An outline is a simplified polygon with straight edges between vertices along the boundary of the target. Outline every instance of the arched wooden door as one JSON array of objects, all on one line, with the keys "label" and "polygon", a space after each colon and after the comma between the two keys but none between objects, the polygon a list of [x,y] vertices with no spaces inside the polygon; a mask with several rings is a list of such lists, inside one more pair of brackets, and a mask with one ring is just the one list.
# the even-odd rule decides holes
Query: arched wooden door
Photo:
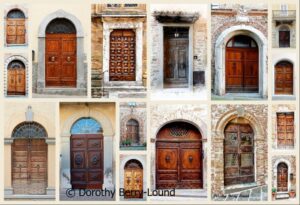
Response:
[{"label": "arched wooden door", "polygon": [[224,153],[224,186],[232,185],[255,182],[253,181],[255,180],[254,173],[254,134],[252,129],[250,125],[248,124],[229,123],[225,128]]},{"label": "arched wooden door", "polygon": [[12,146],[12,185],[14,194],[29,194],[33,195],[40,194],[46,194],[47,182],[47,145],[45,141],[47,134],[45,129],[39,124],[35,122],[23,122],[16,127],[13,132],[12,137],[14,140]]},{"label": "arched wooden door", "polygon": [[7,71],[7,95],[25,95],[26,89],[26,72],[24,63],[18,60],[14,60],[8,64]]},{"label": "arched wooden door", "polygon": [[130,29],[116,29],[111,32],[110,37],[110,52],[109,75],[109,81],[135,81],[136,71],[136,43],[135,34],[134,30]]},{"label": "arched wooden door", "polygon": [[130,160],[125,164],[124,171],[124,187],[125,193],[129,193],[131,194],[127,194],[123,197],[128,198],[143,198],[143,167],[141,163],[137,160]]},{"label": "arched wooden door", "polygon": [[46,70],[45,74],[46,82],[46,86],[51,87],[76,87],[77,74],[76,70],[77,60],[77,46],[76,29],[72,22],[67,19],[63,18],[58,18],[51,21],[48,25],[46,29],[46,41],[45,64]]},{"label": "arched wooden door", "polygon": [[138,121],[134,120],[135,119],[130,119],[126,124],[126,133],[127,139],[131,140],[132,143],[137,144],[139,143],[139,125]]},{"label": "arched wooden door", "polygon": [[277,192],[284,192],[288,191],[288,168],[286,164],[284,163],[279,163],[277,169]]},{"label": "arched wooden door", "polygon": [[239,35],[232,37],[228,42],[226,46],[226,57],[225,61],[226,65],[226,92],[232,93],[237,92],[258,92],[259,88],[259,75],[258,52],[258,47],[255,41],[251,38],[247,36],[243,35]]},{"label": "arched wooden door", "polygon": [[287,61],[281,61],[277,63],[275,67],[275,94],[292,95],[293,95],[293,64]]},{"label": "arched wooden door", "polygon": [[71,162],[71,183],[73,189],[102,189],[103,181],[103,140],[102,129],[99,123],[95,120],[91,118],[82,118],[75,122],[71,129],[71,137],[70,152]]},{"label": "arched wooden door", "polygon": [[21,10],[17,9],[13,9],[8,12],[6,22],[6,43],[9,44],[25,44],[25,36],[26,32],[25,21],[25,16],[23,12]]},{"label": "arched wooden door", "polygon": [[172,122],[161,128],[157,135],[156,148],[156,189],[167,189],[171,188],[182,189],[190,189],[203,188],[203,183],[202,144],[201,140],[202,138],[201,134],[197,128],[191,124],[184,122]]}]

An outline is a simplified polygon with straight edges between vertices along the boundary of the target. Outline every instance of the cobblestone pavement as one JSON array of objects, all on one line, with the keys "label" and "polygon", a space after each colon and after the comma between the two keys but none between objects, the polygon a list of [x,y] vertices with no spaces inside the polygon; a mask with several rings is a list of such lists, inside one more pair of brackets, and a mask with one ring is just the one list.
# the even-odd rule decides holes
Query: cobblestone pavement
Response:
[{"label": "cobblestone pavement", "polygon": [[218,196],[213,198],[213,200],[218,201],[266,201],[268,197],[267,188],[266,184],[265,186],[262,186],[249,189],[238,192],[227,194],[223,196]]}]

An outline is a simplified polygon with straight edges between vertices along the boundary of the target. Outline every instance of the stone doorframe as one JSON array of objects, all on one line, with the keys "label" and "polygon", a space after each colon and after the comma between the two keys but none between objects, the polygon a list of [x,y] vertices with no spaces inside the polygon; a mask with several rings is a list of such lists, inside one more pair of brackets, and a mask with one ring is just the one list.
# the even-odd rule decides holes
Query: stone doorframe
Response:
[{"label": "stone doorframe", "polygon": [[[142,86],[143,82],[142,83],[143,63],[143,56],[142,58],[143,52],[143,23],[142,21],[138,22],[130,22],[132,21],[124,22],[114,22],[108,21],[107,22],[105,18],[102,18],[103,24],[103,65],[104,81],[104,85],[107,86],[111,87],[116,86]],[[135,33],[136,39],[135,43],[136,47],[136,54],[135,77],[135,81],[110,81],[109,78],[110,51],[110,36],[111,32],[116,29],[132,29]]]},{"label": "stone doorframe", "polygon": [[218,176],[214,176],[215,179],[219,177],[220,181],[218,185],[214,180],[212,183],[212,189],[216,190],[220,193],[224,194],[225,188],[234,188],[240,185],[234,185],[225,187],[224,182],[224,141],[225,137],[224,135],[224,131],[227,125],[231,120],[241,117],[249,121],[254,133],[254,170],[255,182],[257,186],[265,184],[264,171],[264,166],[260,166],[259,164],[264,164],[265,159],[262,157],[260,157],[264,155],[264,147],[262,142],[266,142],[267,136],[264,136],[263,128],[260,123],[252,114],[244,110],[235,109],[228,112],[219,120],[215,126],[212,126],[212,132],[213,140],[212,138],[213,147],[222,147],[222,152],[216,152],[212,153],[215,158],[212,160],[218,160],[218,166],[215,165],[213,173],[214,175],[218,174]]},{"label": "stone doorframe", "polygon": [[[160,53],[159,57],[160,56],[157,60],[158,61],[160,65],[159,66],[158,73],[159,77],[158,81],[159,83],[156,87],[159,89],[164,89],[164,27],[188,27],[189,29],[189,34],[188,42],[189,40],[188,51],[188,59],[189,63],[188,68],[188,88],[191,92],[193,88],[193,27],[194,23],[159,23],[158,33],[160,33],[159,43],[157,44],[161,45],[161,47],[160,51],[156,51]],[[169,89],[173,89],[171,88],[166,88]]]},{"label": "stone doorframe", "polygon": [[[40,24],[38,34],[38,59],[37,88],[37,92],[42,94],[47,90],[45,80],[45,68],[46,70],[45,61],[45,53],[46,45],[45,47],[46,39],[46,29],[49,23],[53,20],[57,18],[64,18],[70,20],[74,25],[76,29],[77,46],[76,51],[77,49],[77,62],[76,66],[77,74],[76,90],[80,90],[84,92],[86,89],[85,69],[84,62],[85,58],[84,49],[84,32],[81,23],[77,17],[62,10],[58,10],[50,14],[44,18]],[[75,88],[63,88],[59,87],[60,90],[64,90],[67,91]]]},{"label": "stone doorframe", "polygon": [[288,191],[290,191],[291,187],[290,179],[291,169],[291,164],[288,160],[284,159],[277,159],[273,165],[273,176],[275,176],[275,184],[273,184],[273,187],[275,187],[277,191],[277,168],[280,162],[281,163],[285,163],[287,165],[288,171]]},{"label": "stone doorframe", "polygon": [[214,58],[215,60],[214,93],[221,96],[226,94],[226,84],[225,80],[226,76],[225,69],[226,71],[226,58],[225,60],[226,52],[226,45],[229,40],[234,36],[239,35],[246,35],[254,39],[258,45],[259,53],[259,90],[258,94],[263,98],[267,98],[268,91],[267,88],[268,83],[267,72],[267,40],[263,33],[255,28],[251,26],[243,25],[237,25],[229,28],[223,31],[218,37],[216,41],[215,48]]},{"label": "stone doorframe", "polygon": [[[60,163],[60,189],[68,189],[72,187],[71,182],[71,170],[70,163],[71,165],[70,154],[70,145],[71,129],[74,123],[81,118],[86,117],[90,117],[96,120],[100,124],[103,129],[103,150],[104,156],[103,155],[104,164],[103,169],[104,179],[103,188],[113,188],[115,180],[114,175],[115,177],[115,171],[113,167],[115,156],[115,149],[116,145],[113,139],[115,134],[114,131],[113,126],[110,120],[107,116],[100,112],[92,109],[90,113],[87,109],[86,111],[77,112],[69,117],[61,126],[61,140]],[[112,176],[105,177],[105,173],[108,168],[112,171]],[[112,146],[108,146],[111,144]]]},{"label": "stone doorframe", "polygon": [[[7,73],[8,73],[7,71],[9,63],[15,60],[18,60],[22,62],[25,66],[25,97],[29,96],[28,95],[28,65],[28,61],[24,56],[20,55],[14,55],[10,56],[5,59],[4,68],[4,93],[5,97],[14,97],[12,96],[7,95],[7,87],[8,89],[7,83],[8,85],[7,76],[8,78]],[[24,96],[23,94],[22,96]]]}]

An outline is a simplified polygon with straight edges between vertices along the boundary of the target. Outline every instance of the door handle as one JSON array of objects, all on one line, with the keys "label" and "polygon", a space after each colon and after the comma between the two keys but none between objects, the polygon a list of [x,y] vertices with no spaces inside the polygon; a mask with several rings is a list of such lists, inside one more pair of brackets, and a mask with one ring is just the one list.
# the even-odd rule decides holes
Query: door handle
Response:
[{"label": "door handle", "polygon": [[69,55],[67,58],[68,63],[69,62],[71,61],[71,57]]},{"label": "door handle", "polygon": [[51,62],[54,62],[56,60],[55,56],[52,56],[50,59]]}]

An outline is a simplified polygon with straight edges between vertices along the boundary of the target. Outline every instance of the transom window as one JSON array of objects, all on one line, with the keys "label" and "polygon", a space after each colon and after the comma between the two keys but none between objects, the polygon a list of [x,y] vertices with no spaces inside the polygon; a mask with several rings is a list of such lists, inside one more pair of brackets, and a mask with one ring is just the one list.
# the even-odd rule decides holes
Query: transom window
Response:
[{"label": "transom window", "polygon": [[44,127],[38,123],[36,122],[23,122],[16,126],[12,133],[12,138],[47,138],[47,133]]},{"label": "transom window", "polygon": [[8,68],[11,69],[25,68],[25,67],[24,63],[18,60],[14,60],[12,61],[8,64]]},{"label": "transom window", "polygon": [[53,20],[47,25],[46,32],[48,34],[72,34],[76,33],[76,29],[73,23],[69,20],[65,18],[57,18]]},{"label": "transom window", "polygon": [[93,134],[102,133],[103,131],[101,126],[95,119],[88,117],[84,118],[81,118],[74,123],[71,129],[71,134]]},{"label": "transom window", "polygon": [[17,9],[12,9],[14,10],[10,10],[7,15],[7,18],[17,18],[22,19],[20,18],[25,18],[25,16],[23,12],[21,10]]},{"label": "transom window", "polygon": [[238,35],[233,37],[228,41],[227,46],[228,47],[245,48],[256,48],[257,46],[256,42],[250,37],[245,35]]}]

